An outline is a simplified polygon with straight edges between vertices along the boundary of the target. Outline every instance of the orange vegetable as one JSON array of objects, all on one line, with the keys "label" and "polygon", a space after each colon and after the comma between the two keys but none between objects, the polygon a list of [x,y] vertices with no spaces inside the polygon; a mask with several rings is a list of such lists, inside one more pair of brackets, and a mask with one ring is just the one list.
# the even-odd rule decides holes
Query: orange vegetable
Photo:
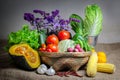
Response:
[{"label": "orange vegetable", "polygon": [[38,52],[30,47],[28,44],[24,43],[22,44],[18,44],[14,45],[9,48],[9,53],[13,59],[14,61],[17,65],[17,66],[26,70],[32,70],[38,68],[40,64],[40,58]]},{"label": "orange vegetable", "polygon": [[106,63],[107,61],[106,53],[102,52],[97,52],[98,58],[98,63]]},{"label": "orange vegetable", "polygon": [[58,45],[59,41],[58,37],[54,34],[50,35],[49,35],[46,40],[46,43],[49,44],[54,44]]},{"label": "orange vegetable", "polygon": [[[47,48],[48,53],[49,52],[53,51],[51,52],[58,52],[58,46],[54,44],[48,44],[46,50]],[[50,50],[51,50],[51,51],[50,51]]]},{"label": "orange vegetable", "polygon": [[46,44],[42,44],[40,48],[38,49],[41,51],[46,51]]},{"label": "orange vegetable", "polygon": [[59,30],[58,36],[59,40],[63,40],[71,38],[70,37],[70,32],[69,32],[65,30],[61,30],[60,32]]}]

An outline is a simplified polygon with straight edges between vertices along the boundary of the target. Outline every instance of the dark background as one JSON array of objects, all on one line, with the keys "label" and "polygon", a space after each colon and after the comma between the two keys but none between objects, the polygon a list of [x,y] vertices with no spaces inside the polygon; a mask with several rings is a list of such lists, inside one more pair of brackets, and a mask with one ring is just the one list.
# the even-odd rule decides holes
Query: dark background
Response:
[{"label": "dark background", "polygon": [[45,11],[50,12],[53,10],[58,9],[60,10],[60,13],[63,18],[68,19],[69,16],[73,13],[75,13],[83,17],[84,19],[84,11],[85,7],[89,4],[93,4],[94,3],[98,4],[101,8],[103,12],[103,28],[102,32],[99,37],[98,42],[101,43],[107,43],[120,42],[120,0],[0,0],[0,39],[7,39],[8,34],[13,31],[13,32],[18,30],[21,29],[22,25],[25,24],[30,24],[24,20],[23,17],[24,13],[27,12],[32,12],[32,10],[36,9],[40,9]]}]

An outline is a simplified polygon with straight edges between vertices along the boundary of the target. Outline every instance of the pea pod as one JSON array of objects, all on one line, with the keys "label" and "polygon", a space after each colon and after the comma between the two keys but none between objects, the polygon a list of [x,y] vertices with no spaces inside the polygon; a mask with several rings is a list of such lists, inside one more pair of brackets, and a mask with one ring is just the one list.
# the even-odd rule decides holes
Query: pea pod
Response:
[{"label": "pea pod", "polygon": [[81,39],[79,40],[84,40],[84,38],[78,33],[77,33],[73,36],[72,40],[77,41],[75,40]]},{"label": "pea pod", "polygon": [[82,40],[78,39],[78,43],[79,42],[81,48],[83,48],[84,47],[83,42]]},{"label": "pea pod", "polygon": [[76,41],[78,45],[79,43],[82,49],[83,48],[83,44],[84,38],[78,33],[77,33],[73,36],[72,40]]},{"label": "pea pod", "polygon": [[87,50],[87,46],[85,41],[83,41],[83,45],[85,46],[83,48],[86,52]]},{"label": "pea pod", "polygon": [[91,47],[88,42],[87,38],[83,38],[83,36],[82,36],[78,33],[77,33],[73,36],[72,40],[73,40],[77,43],[75,44],[80,44],[81,48],[82,48],[86,51],[90,51],[91,49]]},{"label": "pea pod", "polygon": [[87,51],[89,51],[93,48],[87,43],[87,48],[88,46]]}]

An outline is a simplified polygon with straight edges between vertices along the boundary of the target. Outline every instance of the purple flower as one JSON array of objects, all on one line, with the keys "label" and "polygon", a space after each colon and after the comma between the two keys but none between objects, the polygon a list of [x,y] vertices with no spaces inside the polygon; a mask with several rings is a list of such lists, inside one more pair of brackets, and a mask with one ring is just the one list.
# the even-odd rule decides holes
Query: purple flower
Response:
[{"label": "purple flower", "polygon": [[65,21],[67,25],[71,22],[68,20]]},{"label": "purple flower", "polygon": [[60,25],[62,25],[66,22],[62,19],[59,21]]},{"label": "purple flower", "polygon": [[80,20],[73,18],[69,18],[69,22],[70,21],[80,22]]},{"label": "purple flower", "polygon": [[55,32],[56,33],[63,29],[66,30],[70,30],[71,29],[69,25],[69,24],[72,19],[66,20],[61,18],[59,14],[59,10],[55,10],[50,13],[46,13],[45,11],[39,10],[35,9],[37,10],[33,10],[33,13],[38,13],[42,16],[38,17],[34,17],[34,15],[30,13],[25,13],[24,15],[24,19],[30,22],[30,23],[34,28],[35,30],[35,26],[38,31],[44,30],[47,30],[47,33]]},{"label": "purple flower", "polygon": [[45,15],[45,11],[39,10],[33,10],[34,13],[40,13],[41,15]]},{"label": "purple flower", "polygon": [[30,13],[24,13],[24,19],[30,22],[34,20],[34,15]]},{"label": "purple flower", "polygon": [[42,18],[36,18],[35,21],[37,23],[41,22],[42,20]]},{"label": "purple flower", "polygon": [[53,22],[53,19],[55,19],[51,16],[47,16],[46,18],[48,22],[48,23]]},{"label": "purple flower", "polygon": [[54,30],[58,29],[60,26],[61,25],[57,22],[54,22],[53,27]]},{"label": "purple flower", "polygon": [[56,11],[52,11],[52,16],[55,17],[59,14],[59,10],[54,10]]}]

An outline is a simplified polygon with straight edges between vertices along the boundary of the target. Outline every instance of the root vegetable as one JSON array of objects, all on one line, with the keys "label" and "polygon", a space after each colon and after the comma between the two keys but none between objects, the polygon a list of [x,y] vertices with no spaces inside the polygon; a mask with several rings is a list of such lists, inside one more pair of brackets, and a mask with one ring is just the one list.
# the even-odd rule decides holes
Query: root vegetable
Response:
[{"label": "root vegetable", "polygon": [[75,50],[73,48],[69,48],[68,47],[67,52],[73,52]]}]

